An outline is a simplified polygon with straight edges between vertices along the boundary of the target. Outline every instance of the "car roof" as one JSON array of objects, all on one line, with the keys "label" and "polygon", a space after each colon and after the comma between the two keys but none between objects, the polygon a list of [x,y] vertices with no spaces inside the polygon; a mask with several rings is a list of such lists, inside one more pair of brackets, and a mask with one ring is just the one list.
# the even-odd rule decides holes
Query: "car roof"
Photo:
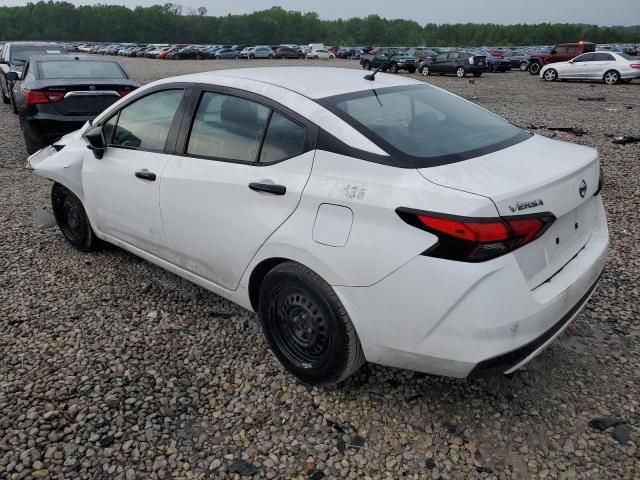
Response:
[{"label": "car roof", "polygon": [[262,67],[260,68],[245,68],[205,72],[166,79],[162,82],[178,81],[200,83],[216,83],[217,78],[234,78],[248,80],[278,87],[295,92],[308,98],[316,99],[353,92],[396,86],[409,85],[421,85],[423,82],[398,75],[378,73],[373,81],[365,80],[364,76],[369,72],[349,68],[329,67]]}]

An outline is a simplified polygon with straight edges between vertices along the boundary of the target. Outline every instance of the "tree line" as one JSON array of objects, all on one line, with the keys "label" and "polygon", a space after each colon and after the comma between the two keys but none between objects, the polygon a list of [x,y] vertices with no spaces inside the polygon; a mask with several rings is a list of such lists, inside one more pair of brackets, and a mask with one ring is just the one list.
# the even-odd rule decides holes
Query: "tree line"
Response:
[{"label": "tree line", "polygon": [[124,6],[99,4],[76,6],[67,2],[42,1],[17,7],[0,7],[0,40],[38,40],[161,43],[193,43],[266,44],[323,42],[328,45],[362,46],[366,45],[415,46],[545,45],[582,40],[600,43],[640,43],[640,26],[618,27],[603,27],[580,24],[525,24],[509,25],[487,24],[450,24],[420,23],[414,20],[388,19],[375,15],[358,18],[323,20],[314,12],[287,11],[280,7],[241,15],[209,16],[205,7],[190,10],[171,3],[131,9]]}]

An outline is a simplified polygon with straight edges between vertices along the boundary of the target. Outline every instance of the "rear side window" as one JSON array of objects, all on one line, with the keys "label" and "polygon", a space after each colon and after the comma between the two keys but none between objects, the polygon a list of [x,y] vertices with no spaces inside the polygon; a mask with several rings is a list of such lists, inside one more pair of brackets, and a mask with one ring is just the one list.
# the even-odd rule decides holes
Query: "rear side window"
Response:
[{"label": "rear side window", "polygon": [[300,125],[290,120],[276,112],[273,112],[263,144],[260,156],[260,162],[274,162],[290,158],[301,154],[305,145],[305,129]]},{"label": "rear side window", "polygon": [[268,120],[270,109],[255,102],[239,97],[209,92],[205,92],[202,97],[193,123],[187,147],[187,153],[193,155],[247,162],[256,162],[261,142]]},{"label": "rear side window", "polygon": [[615,61],[615,59],[612,54],[604,53],[596,53],[590,55],[595,55],[595,60],[598,61]]},{"label": "rear side window", "polygon": [[85,61],[47,61],[38,63],[43,79],[117,79],[126,78],[122,70],[119,65],[113,62]]},{"label": "rear side window", "polygon": [[405,157],[418,168],[444,164],[462,160],[499,150],[529,138],[530,134],[478,106],[446,92],[427,85],[392,87],[358,92],[321,99],[320,103],[353,126],[393,157]]},{"label": "rear side window", "polygon": [[9,63],[18,65],[25,64],[31,56],[53,54],[61,54],[66,53],[62,47],[56,45],[46,46],[13,45],[10,50],[11,59]]},{"label": "rear side window", "polygon": [[171,89],[150,94],[122,108],[116,116],[110,118],[103,126],[103,132],[108,145],[119,147],[129,148],[152,151],[163,151],[176,112],[183,96],[183,89]]}]

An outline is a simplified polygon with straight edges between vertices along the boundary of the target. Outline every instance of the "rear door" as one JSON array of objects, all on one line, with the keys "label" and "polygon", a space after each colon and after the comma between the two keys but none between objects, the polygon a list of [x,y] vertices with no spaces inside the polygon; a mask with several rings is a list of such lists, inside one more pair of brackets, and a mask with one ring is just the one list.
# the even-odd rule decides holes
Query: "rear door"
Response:
[{"label": "rear door", "polygon": [[444,53],[436,56],[436,57],[433,63],[429,65],[431,72],[436,73],[445,73],[446,69],[446,65],[448,57],[448,53]]},{"label": "rear door", "polygon": [[173,260],[180,267],[230,290],[236,289],[245,269],[262,244],[295,210],[310,174],[314,157],[315,127],[290,111],[265,99],[236,90],[208,87],[192,96],[189,110],[181,127],[181,139],[163,174],[160,197],[163,222]]},{"label": "rear door", "polygon": [[459,52],[449,52],[447,60],[444,67],[444,72],[447,73],[455,73],[455,72],[460,61],[461,56]]},{"label": "rear door", "polygon": [[588,69],[585,73],[585,78],[588,78],[592,80],[602,80],[606,72],[616,68],[616,61],[614,56],[609,53],[602,52],[587,54],[594,56],[594,61],[590,62],[588,66]]}]

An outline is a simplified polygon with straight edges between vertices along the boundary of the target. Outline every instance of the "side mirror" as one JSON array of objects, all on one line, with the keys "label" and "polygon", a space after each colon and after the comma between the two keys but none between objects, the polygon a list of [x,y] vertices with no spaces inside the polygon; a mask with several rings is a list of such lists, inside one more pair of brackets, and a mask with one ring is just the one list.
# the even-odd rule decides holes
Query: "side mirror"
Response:
[{"label": "side mirror", "polygon": [[104,138],[102,126],[100,125],[87,129],[84,135],[84,139],[88,142],[87,148],[92,151],[96,159],[101,159],[106,149],[106,142]]},{"label": "side mirror", "polygon": [[8,82],[14,82],[19,80],[20,79],[18,73],[14,71],[10,71],[5,74],[5,77]]}]

